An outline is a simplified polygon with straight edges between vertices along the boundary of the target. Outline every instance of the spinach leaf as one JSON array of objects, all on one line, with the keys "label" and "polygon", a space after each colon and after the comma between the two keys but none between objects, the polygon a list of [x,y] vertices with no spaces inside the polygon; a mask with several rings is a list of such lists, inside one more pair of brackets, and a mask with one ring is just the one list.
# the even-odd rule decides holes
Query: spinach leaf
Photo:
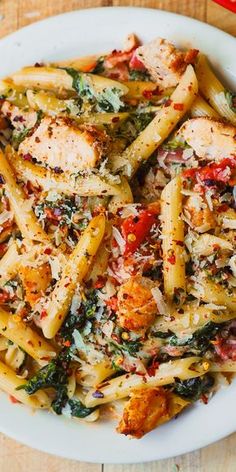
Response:
[{"label": "spinach leaf", "polygon": [[129,144],[139,135],[141,131],[143,131],[153,118],[155,113],[149,112],[146,113],[132,113],[127,120],[121,124],[117,132],[116,137],[123,138],[127,141],[127,144]]},{"label": "spinach leaf", "polygon": [[182,141],[175,138],[171,140],[170,140],[163,144],[162,148],[167,151],[174,151],[178,149],[186,149],[191,147],[187,144],[188,143]]},{"label": "spinach leaf", "polygon": [[120,98],[122,93],[120,89],[115,87],[111,88],[104,88],[102,92],[97,93],[96,91],[89,82],[85,73],[81,73],[72,68],[65,68],[64,70],[73,78],[72,86],[77,92],[80,96],[85,98],[89,100],[93,100],[97,103],[98,107],[98,111],[113,112],[118,112],[124,105]]},{"label": "spinach leaf", "polygon": [[236,113],[236,93],[226,90],[225,91],[225,96],[228,103],[232,111]]},{"label": "spinach leaf", "polygon": [[150,81],[150,76],[148,72],[146,71],[140,71],[132,69],[129,72],[129,79],[132,81]]},{"label": "spinach leaf", "polygon": [[175,384],[174,387],[174,392],[179,395],[192,401],[194,401],[198,400],[201,396],[201,395],[206,393],[213,387],[214,383],[214,378],[209,374],[205,374],[204,376],[185,380],[181,380],[177,379]]},{"label": "spinach leaf", "polygon": [[86,408],[80,400],[76,399],[71,399],[67,401],[69,405],[71,410],[71,415],[78,418],[84,418],[89,415],[96,409],[95,407],[91,408]]},{"label": "spinach leaf", "polygon": [[175,335],[171,336],[169,343],[172,346],[189,346],[190,351],[192,349],[198,351],[203,354],[209,349],[211,340],[213,340],[218,332],[223,328],[223,324],[217,324],[210,321],[204,326],[196,331],[186,340],[186,338],[180,339]]},{"label": "spinach leaf", "polygon": [[59,356],[51,361],[45,366],[38,371],[27,383],[21,387],[30,395],[38,391],[39,389],[52,388],[55,390],[56,394],[55,398],[51,405],[56,414],[60,414],[67,401],[68,397],[67,392],[67,387],[69,371],[70,359],[69,351],[66,351],[59,354]]},{"label": "spinach leaf", "polygon": [[25,128],[21,131],[14,130],[12,134],[12,146],[17,150],[20,144],[25,138],[28,134],[30,130],[31,129]]}]

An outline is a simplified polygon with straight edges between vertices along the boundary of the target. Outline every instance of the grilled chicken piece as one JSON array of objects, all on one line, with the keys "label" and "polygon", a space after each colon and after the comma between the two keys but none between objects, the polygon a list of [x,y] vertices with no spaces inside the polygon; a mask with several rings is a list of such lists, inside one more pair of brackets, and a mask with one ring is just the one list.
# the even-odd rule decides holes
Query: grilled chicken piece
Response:
[{"label": "grilled chicken piece", "polygon": [[168,416],[168,393],[162,388],[141,388],[133,391],[130,399],[127,403],[124,410],[122,419],[119,424],[117,431],[122,434],[130,435],[136,438],[140,438],[145,434],[154,429],[158,424],[161,418]]},{"label": "grilled chicken piece", "polygon": [[126,404],[124,409],[122,418],[117,429],[119,433],[132,436],[136,438],[140,438],[145,434],[164,423],[169,421],[189,405],[189,401],[182,398],[172,392],[161,387],[141,387],[143,388],[133,390],[130,399]]},{"label": "grilled chicken piece", "polygon": [[50,268],[49,264],[45,263],[38,267],[32,267],[21,265],[19,269],[19,273],[25,293],[25,300],[33,307],[37,301],[43,294],[46,290],[50,284],[52,277]]},{"label": "grilled chicken piece", "polygon": [[176,49],[174,45],[165,39],[159,37],[147,44],[138,48],[136,52],[136,57],[144,64],[154,81],[164,88],[174,87],[179,83],[180,79],[186,68],[188,63],[192,63],[198,54],[198,50],[191,50],[184,52]]},{"label": "grilled chicken piece", "polygon": [[120,326],[126,329],[136,331],[142,330],[148,328],[154,321],[158,311],[156,303],[151,292],[151,289],[157,287],[156,283],[145,277],[137,275],[138,276],[132,276],[127,282],[120,286],[118,293],[118,322]]},{"label": "grilled chicken piece", "polygon": [[25,138],[18,148],[21,155],[30,155],[38,161],[48,165],[52,168],[56,167],[64,171],[68,171],[72,173],[95,167],[101,157],[104,150],[106,134],[94,126],[83,126],[77,127],[71,119],[60,117],[54,118],[44,117],[38,127],[31,136]]},{"label": "grilled chicken piece", "polygon": [[212,159],[216,161],[219,161],[224,158],[230,158],[236,155],[236,127],[205,117],[198,117],[200,118],[191,119],[185,122],[180,129],[178,133],[194,150],[199,157],[203,158]]},{"label": "grilled chicken piece", "polygon": [[4,102],[1,109],[3,116],[10,120],[11,123],[16,130],[21,131],[25,128],[29,128],[29,129],[34,127],[37,121],[37,113],[34,111],[25,111],[21,109],[7,101],[4,101]]},{"label": "grilled chicken piece", "polygon": [[193,196],[188,197],[184,205],[184,213],[186,217],[187,217],[191,224],[193,229],[200,233],[203,233],[208,231],[216,226],[216,222],[214,217],[214,213],[210,209],[205,200],[201,196],[196,194],[196,196],[192,195]]}]

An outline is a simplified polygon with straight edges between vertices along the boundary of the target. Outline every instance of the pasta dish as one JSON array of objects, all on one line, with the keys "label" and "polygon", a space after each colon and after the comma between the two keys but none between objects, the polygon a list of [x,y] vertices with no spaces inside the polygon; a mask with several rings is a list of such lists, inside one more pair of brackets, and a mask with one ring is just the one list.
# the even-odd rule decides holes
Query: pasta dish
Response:
[{"label": "pasta dish", "polygon": [[158,38],[142,46],[137,37],[133,33],[126,39],[123,49],[54,63],[39,63],[26,67],[0,81],[0,389],[6,392],[13,403],[23,403],[34,409],[47,409],[56,414],[88,422],[115,417],[119,433],[138,438],[173,418],[199,400],[206,403],[219,387],[230,383],[236,368],[236,96],[219,81],[204,55],[196,49],[181,51],[166,39]]}]

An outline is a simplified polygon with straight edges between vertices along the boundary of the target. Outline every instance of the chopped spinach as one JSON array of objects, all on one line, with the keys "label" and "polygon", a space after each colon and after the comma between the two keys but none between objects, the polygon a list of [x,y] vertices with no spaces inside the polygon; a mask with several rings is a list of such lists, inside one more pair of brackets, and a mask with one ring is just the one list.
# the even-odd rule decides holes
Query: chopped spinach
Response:
[{"label": "chopped spinach", "polygon": [[223,328],[223,324],[217,324],[210,321],[204,326],[196,331],[187,339],[186,338],[182,339],[179,338],[175,335],[171,336],[168,343],[172,346],[188,346],[190,350],[199,351],[202,355],[209,349],[211,340],[213,340],[218,332]]},{"label": "chopped spinach", "polygon": [[226,90],[225,91],[225,96],[228,103],[232,111],[236,113],[236,93]]},{"label": "chopped spinach", "polygon": [[21,387],[30,395],[31,395],[38,391],[39,389],[52,388],[54,389],[56,393],[55,398],[52,403],[52,407],[56,414],[61,414],[62,409],[65,405],[68,399],[67,390],[68,377],[69,373],[70,359],[69,351],[67,350],[60,353],[57,358],[52,360],[45,366],[40,369],[26,384]]},{"label": "chopped spinach", "polygon": [[28,134],[30,130],[29,128],[25,128],[21,131],[14,130],[12,134],[12,146],[17,150],[22,141],[25,139]]},{"label": "chopped spinach", "polygon": [[150,76],[148,72],[146,71],[140,71],[132,69],[129,72],[129,79],[132,81],[150,81]]},{"label": "chopped spinach", "polygon": [[98,75],[104,72],[104,58],[102,55],[97,61],[96,66],[94,68],[91,72],[95,74],[99,74]]},{"label": "chopped spinach", "polygon": [[187,149],[191,147],[185,142],[180,140],[179,140],[175,138],[168,141],[163,144],[162,148],[167,151],[174,151],[178,149]]},{"label": "chopped spinach", "polygon": [[73,416],[79,418],[84,418],[91,414],[96,408],[86,408],[80,400],[76,399],[70,399],[69,401],[68,399],[68,404],[70,407],[72,417]]},{"label": "chopped spinach", "polygon": [[157,331],[153,332],[152,335],[157,338],[164,339],[166,339],[173,335],[172,331],[168,330],[167,332]]},{"label": "chopped spinach", "polygon": [[201,396],[201,395],[205,394],[213,387],[214,383],[214,378],[210,374],[206,374],[203,376],[185,380],[181,380],[177,379],[174,385],[174,392],[179,395],[192,401],[197,401]]},{"label": "chopped spinach", "polygon": [[154,117],[154,113],[150,112],[146,113],[134,113],[130,114],[129,118],[122,123],[121,124],[117,131],[116,136],[120,138],[124,138],[127,142],[127,144],[130,144],[146,127],[151,121]]},{"label": "chopped spinach", "polygon": [[130,355],[132,356],[136,356],[136,355],[142,346],[142,344],[139,340],[123,342],[120,345],[117,341],[116,343],[114,340],[109,343],[111,348],[113,352],[115,352],[119,354],[121,352],[126,352]]},{"label": "chopped spinach", "polygon": [[120,98],[122,93],[120,89],[115,87],[111,88],[104,88],[102,92],[97,93],[89,81],[85,73],[81,73],[72,68],[65,68],[66,72],[73,78],[72,86],[77,92],[80,96],[90,101],[95,101],[98,107],[98,111],[113,112],[118,112],[124,105]]}]

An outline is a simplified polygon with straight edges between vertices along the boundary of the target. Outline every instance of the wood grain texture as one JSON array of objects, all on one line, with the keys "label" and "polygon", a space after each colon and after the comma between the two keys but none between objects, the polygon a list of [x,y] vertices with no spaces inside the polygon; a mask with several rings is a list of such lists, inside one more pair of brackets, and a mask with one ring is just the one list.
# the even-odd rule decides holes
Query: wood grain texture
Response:
[{"label": "wood grain texture", "polygon": [[[147,464],[133,465],[109,465],[103,466],[65,460],[36,451],[20,444],[0,434],[0,472],[132,472],[236,472],[236,434],[204,449],[172,459]],[[16,29],[49,16],[76,9],[103,6],[134,6],[158,8],[190,16],[214,25],[232,34],[236,35],[236,16],[209,0],[0,0],[0,38]],[[137,448],[142,445],[137,443]]]}]

